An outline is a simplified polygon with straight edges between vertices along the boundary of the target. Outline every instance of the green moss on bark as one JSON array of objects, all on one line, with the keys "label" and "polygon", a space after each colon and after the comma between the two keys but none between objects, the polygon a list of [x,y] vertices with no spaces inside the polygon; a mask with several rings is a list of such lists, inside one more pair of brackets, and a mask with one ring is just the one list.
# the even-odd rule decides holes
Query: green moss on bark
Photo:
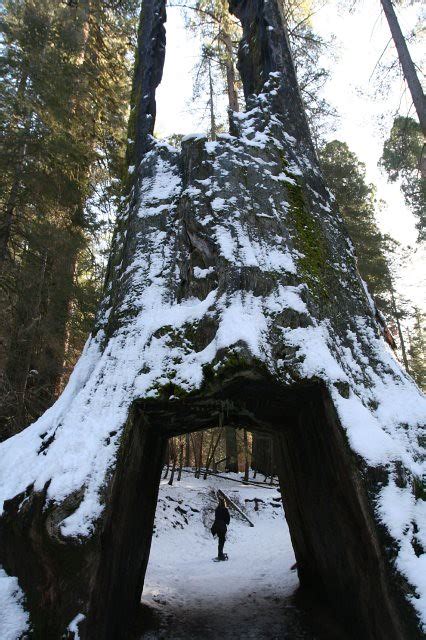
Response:
[{"label": "green moss on bark", "polygon": [[293,240],[296,249],[301,254],[298,260],[299,269],[313,295],[325,299],[329,299],[329,277],[331,268],[328,261],[327,245],[320,226],[315,219],[309,207],[301,185],[297,183],[296,178],[286,170],[285,173],[297,184],[286,184],[289,204],[289,214],[294,230]]}]

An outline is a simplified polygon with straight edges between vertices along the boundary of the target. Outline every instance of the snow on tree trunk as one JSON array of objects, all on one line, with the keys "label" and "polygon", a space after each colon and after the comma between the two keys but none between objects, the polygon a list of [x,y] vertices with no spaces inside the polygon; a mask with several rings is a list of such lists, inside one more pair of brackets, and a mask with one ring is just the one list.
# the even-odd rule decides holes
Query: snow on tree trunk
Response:
[{"label": "snow on tree trunk", "polygon": [[144,0],[132,105],[133,163],[129,168],[129,190],[117,224],[104,296],[95,328],[61,398],[37,422],[0,445],[0,560],[5,576],[17,577],[36,637],[73,637],[78,627],[80,638],[101,640],[125,637],[139,603],[148,558],[159,482],[167,437],[221,424],[267,433],[274,437],[273,461],[278,471],[301,583],[329,605],[357,637],[381,639],[418,638],[426,621],[425,538],[424,448],[421,442],[426,403],[412,380],[402,371],[381,336],[370,297],[357,272],[353,248],[318,167],[303,109],[277,0],[232,0],[231,8],[244,27],[239,64],[248,110],[232,115],[232,134],[222,134],[213,142],[198,134],[185,137],[181,152],[151,138],[155,113],[155,89],[162,75],[165,9],[163,0]]}]

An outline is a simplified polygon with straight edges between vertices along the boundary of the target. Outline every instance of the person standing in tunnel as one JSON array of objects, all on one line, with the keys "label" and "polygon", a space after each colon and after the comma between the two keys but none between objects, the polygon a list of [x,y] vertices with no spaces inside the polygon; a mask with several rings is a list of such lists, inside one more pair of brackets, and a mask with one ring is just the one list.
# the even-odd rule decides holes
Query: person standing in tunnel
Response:
[{"label": "person standing in tunnel", "polygon": [[227,527],[230,521],[230,515],[226,505],[225,499],[219,496],[218,501],[218,505],[215,511],[215,519],[211,529],[213,536],[218,534],[218,555],[217,560],[227,560],[227,555],[223,551],[226,538]]}]

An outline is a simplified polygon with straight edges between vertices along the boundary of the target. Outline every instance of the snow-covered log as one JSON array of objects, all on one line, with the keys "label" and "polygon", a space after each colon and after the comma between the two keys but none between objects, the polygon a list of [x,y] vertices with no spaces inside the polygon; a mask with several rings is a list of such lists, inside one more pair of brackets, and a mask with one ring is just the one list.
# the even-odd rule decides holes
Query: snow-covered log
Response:
[{"label": "snow-covered log", "polygon": [[78,637],[93,640],[125,638],[140,598],[149,552],[160,470],[167,436],[221,423],[274,434],[274,452],[301,583],[330,605],[357,638],[389,640],[419,638],[426,621],[426,521],[424,445],[425,400],[412,380],[403,372],[381,336],[371,301],[358,273],[353,248],[332,198],[321,176],[308,131],[277,0],[232,0],[231,9],[242,22],[244,34],[240,49],[240,70],[245,88],[247,111],[233,114],[232,130],[213,143],[200,134],[185,137],[181,152],[151,138],[155,108],[154,91],[161,77],[164,0],[144,0],[139,60],[135,79],[133,111],[136,165],[129,172],[130,187],[117,223],[105,294],[93,332],[62,396],[35,424],[0,445],[0,579],[18,578],[20,592],[9,609],[26,607],[34,638]]}]

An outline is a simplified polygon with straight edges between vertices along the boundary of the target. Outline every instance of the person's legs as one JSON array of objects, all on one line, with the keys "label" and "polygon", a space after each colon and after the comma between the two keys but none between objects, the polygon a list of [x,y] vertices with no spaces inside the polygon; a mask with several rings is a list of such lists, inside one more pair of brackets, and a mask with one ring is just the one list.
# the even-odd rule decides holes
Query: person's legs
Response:
[{"label": "person's legs", "polygon": [[225,540],[225,535],[224,533],[220,533],[219,535],[218,533],[218,541],[219,539],[218,546],[218,558],[221,559],[224,557],[223,551]]}]

